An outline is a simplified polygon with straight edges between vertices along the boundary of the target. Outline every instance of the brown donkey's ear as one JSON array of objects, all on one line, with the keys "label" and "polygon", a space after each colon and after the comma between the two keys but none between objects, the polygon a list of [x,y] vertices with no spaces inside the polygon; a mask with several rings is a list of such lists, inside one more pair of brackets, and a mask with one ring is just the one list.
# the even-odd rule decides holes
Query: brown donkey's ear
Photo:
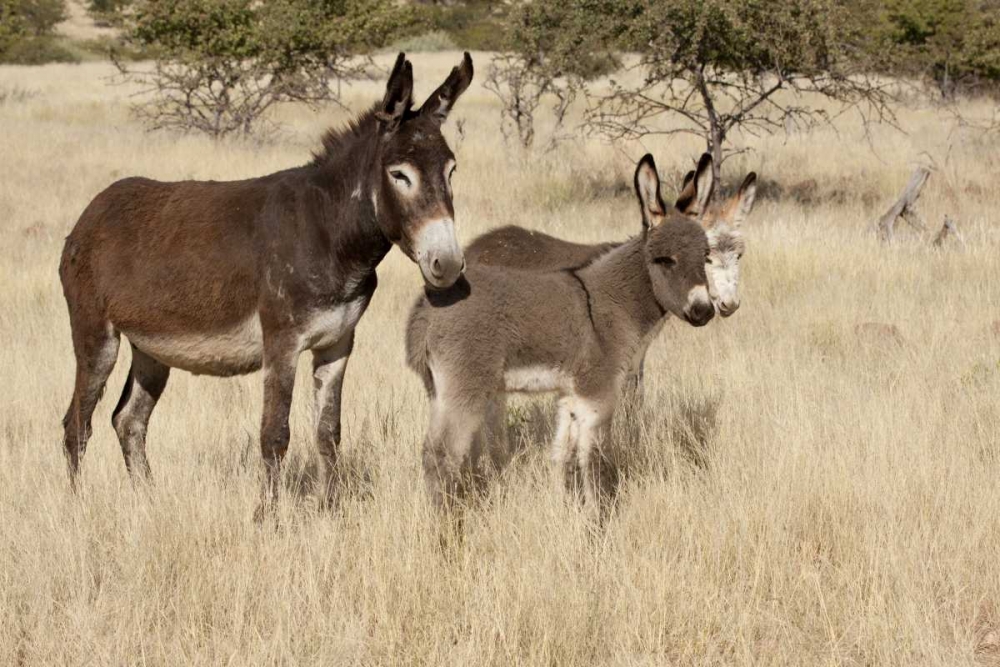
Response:
[{"label": "brown donkey's ear", "polygon": [[755,172],[750,172],[745,178],[730,205],[730,218],[734,226],[739,226],[746,220],[753,208],[755,202],[757,187],[757,176]]},{"label": "brown donkey's ear", "polygon": [[404,53],[400,52],[394,65],[388,81],[385,96],[375,115],[380,122],[384,131],[390,132],[397,129],[405,114],[412,105],[413,80],[412,67],[411,63],[406,60]]},{"label": "brown donkey's ear", "polygon": [[423,115],[428,115],[433,118],[439,123],[443,123],[446,119],[458,97],[470,86],[474,73],[472,58],[469,53],[465,51],[462,63],[453,69],[443,84],[429,96],[422,106],[419,113]]},{"label": "brown donkey's ear", "polygon": [[689,173],[690,179],[686,176],[682,190],[675,203],[675,208],[680,212],[690,216],[696,216],[704,214],[714,189],[713,161],[710,153],[704,153],[699,160],[696,171]]},{"label": "brown donkey's ear", "polygon": [[646,154],[638,163],[634,178],[634,185],[639,201],[642,214],[642,221],[644,229],[648,229],[662,219],[666,213],[666,208],[662,200],[660,192],[660,182],[652,154]]}]

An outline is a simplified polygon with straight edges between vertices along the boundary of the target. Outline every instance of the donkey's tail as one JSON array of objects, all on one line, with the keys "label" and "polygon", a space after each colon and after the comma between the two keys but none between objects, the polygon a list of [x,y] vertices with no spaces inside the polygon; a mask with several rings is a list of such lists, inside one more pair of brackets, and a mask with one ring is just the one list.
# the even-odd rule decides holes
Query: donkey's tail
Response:
[{"label": "donkey's tail", "polygon": [[425,298],[422,294],[410,311],[406,332],[406,361],[409,368],[419,375],[429,396],[433,397],[435,393],[433,379],[430,369],[427,336],[430,325],[431,310]]}]

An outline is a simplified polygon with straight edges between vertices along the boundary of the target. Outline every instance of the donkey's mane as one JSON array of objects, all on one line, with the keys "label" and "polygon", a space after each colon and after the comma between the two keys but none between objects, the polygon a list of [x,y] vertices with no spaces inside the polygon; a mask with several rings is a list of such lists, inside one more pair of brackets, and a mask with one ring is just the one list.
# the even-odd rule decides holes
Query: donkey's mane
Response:
[{"label": "donkey's mane", "polygon": [[[381,107],[381,103],[376,103],[341,127],[331,127],[322,136],[320,149],[313,152],[312,165],[317,166],[323,165],[350,152],[352,148],[361,143],[374,140],[378,121],[377,113]],[[418,114],[407,107],[403,117],[403,122],[414,117]]]},{"label": "donkey's mane", "polygon": [[322,138],[320,149],[313,152],[313,165],[317,166],[325,164],[335,157],[348,153],[350,149],[360,142],[370,139],[374,136],[374,129],[377,122],[376,115],[377,105],[373,105],[369,109],[349,121],[343,127],[327,129]]},{"label": "donkey's mane", "polygon": [[633,236],[623,241],[609,242],[600,244],[602,247],[600,251],[592,255],[580,264],[564,269],[567,271],[574,272],[582,270],[594,264],[599,260],[632,240]]},{"label": "donkey's mane", "polygon": [[714,232],[714,243],[712,247],[713,250],[722,254],[729,252],[741,252],[744,246],[743,235],[741,231],[732,228],[727,225],[717,230],[709,230]]}]

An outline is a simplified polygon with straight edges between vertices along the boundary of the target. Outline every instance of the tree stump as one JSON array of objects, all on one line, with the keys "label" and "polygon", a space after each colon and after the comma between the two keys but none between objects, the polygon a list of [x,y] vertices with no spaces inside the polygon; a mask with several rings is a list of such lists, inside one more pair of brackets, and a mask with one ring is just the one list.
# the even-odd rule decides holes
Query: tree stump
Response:
[{"label": "tree stump", "polygon": [[942,227],[933,240],[932,245],[937,248],[941,248],[948,238],[955,238],[963,248],[965,245],[964,239],[958,229],[955,220],[949,216],[945,216],[944,222]]},{"label": "tree stump", "polygon": [[926,231],[927,227],[916,206],[922,189],[930,175],[930,170],[925,167],[917,167],[900,197],[878,221],[876,231],[880,240],[884,242],[891,242],[894,237],[894,226],[897,219],[901,217],[908,223],[919,231]]}]

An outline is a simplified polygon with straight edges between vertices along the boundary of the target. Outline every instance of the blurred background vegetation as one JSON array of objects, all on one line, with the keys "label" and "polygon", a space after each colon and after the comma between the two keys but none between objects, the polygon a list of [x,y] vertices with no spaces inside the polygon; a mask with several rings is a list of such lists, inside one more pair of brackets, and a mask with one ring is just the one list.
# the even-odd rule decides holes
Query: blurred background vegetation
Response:
[{"label": "blurred background vegetation", "polygon": [[[226,103],[242,95],[242,107],[207,111],[232,117],[210,126],[193,118],[164,123],[154,107],[144,109],[154,126],[196,129],[216,134],[256,132],[262,114],[272,102],[336,100],[340,82],[370,74],[364,58],[380,50],[435,51],[458,49],[495,52],[491,66],[480,68],[483,82],[500,100],[503,136],[527,147],[535,144],[535,113],[541,107],[553,109],[557,125],[547,145],[559,140],[562,119],[575,100],[587,99],[585,128],[613,138],[663,132],[658,119],[668,115],[682,122],[677,131],[703,135],[718,164],[739,150],[729,144],[730,131],[770,133],[828,120],[826,106],[804,101],[812,93],[857,111],[865,122],[894,122],[891,103],[899,99],[901,82],[944,104],[961,96],[997,96],[1000,91],[1000,0],[511,0],[503,2],[480,0],[271,0],[91,0],[81,3],[94,24],[106,30],[98,38],[76,39],[59,31],[69,9],[65,0],[0,0],[0,62],[30,65],[112,57],[124,77],[138,80],[169,106],[170,97],[203,90],[210,108],[221,85]],[[610,77],[598,96],[587,83],[600,77]],[[129,65],[135,61],[153,61],[156,73]],[[619,75],[626,70],[641,70],[642,82]]]}]

